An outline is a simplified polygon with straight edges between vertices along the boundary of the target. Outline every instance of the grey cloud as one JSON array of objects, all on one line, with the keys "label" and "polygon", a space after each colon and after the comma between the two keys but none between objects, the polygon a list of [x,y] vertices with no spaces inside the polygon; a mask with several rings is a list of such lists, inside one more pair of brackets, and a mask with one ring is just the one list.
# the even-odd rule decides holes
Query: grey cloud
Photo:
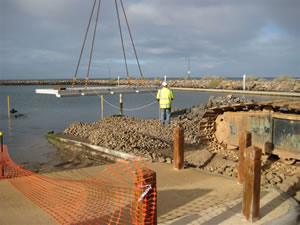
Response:
[{"label": "grey cloud", "polygon": [[[205,74],[224,74],[230,76],[239,76],[244,73],[254,73],[258,75],[274,76],[284,73],[296,76],[300,75],[299,17],[300,1],[296,0],[256,0],[250,1],[230,0],[226,1],[216,0],[154,0],[150,1],[142,0],[123,0],[131,27],[138,54],[142,63],[144,73],[150,76],[164,75],[175,76],[183,76],[186,72],[186,57],[190,56],[192,75],[199,76]],[[34,0],[1,0],[0,4],[0,47],[0,77],[4,79],[31,76],[27,78],[40,78],[45,75],[49,78],[59,78],[63,75],[70,79],[75,69],[89,15],[93,1],[69,0],[46,0],[42,1]],[[92,77],[107,76],[108,65],[110,65],[112,73],[125,74],[124,66],[120,62],[123,58],[114,4],[112,0],[102,0],[101,11],[93,60]],[[129,63],[135,59],[124,22],[122,25]],[[87,64],[89,43],[86,49],[82,63],[82,74]],[[139,72],[132,63],[130,68],[136,76]],[[279,30],[273,33],[267,29],[270,25]]]}]

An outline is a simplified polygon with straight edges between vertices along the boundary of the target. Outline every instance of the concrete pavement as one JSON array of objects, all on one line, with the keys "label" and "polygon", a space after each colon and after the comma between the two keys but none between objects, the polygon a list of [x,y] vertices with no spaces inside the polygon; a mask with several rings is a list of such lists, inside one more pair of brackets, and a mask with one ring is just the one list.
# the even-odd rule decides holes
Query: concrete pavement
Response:
[{"label": "concrete pavement", "polygon": [[[295,200],[291,200],[283,193],[273,190],[261,190],[261,196],[260,219],[254,223],[247,222],[241,213],[242,205],[241,199],[242,195],[242,186],[237,183],[236,179],[206,173],[196,169],[186,169],[179,171],[174,170],[171,165],[163,163],[147,163],[147,167],[157,172],[158,201],[158,223],[163,225],[210,224],[297,224],[297,217],[299,217],[299,207]],[[0,224],[7,225],[40,224],[57,224],[57,222],[36,206],[5,180],[0,180]],[[104,167],[90,167],[81,169],[64,171],[51,174],[52,176],[78,179],[84,174],[94,175]]]}]

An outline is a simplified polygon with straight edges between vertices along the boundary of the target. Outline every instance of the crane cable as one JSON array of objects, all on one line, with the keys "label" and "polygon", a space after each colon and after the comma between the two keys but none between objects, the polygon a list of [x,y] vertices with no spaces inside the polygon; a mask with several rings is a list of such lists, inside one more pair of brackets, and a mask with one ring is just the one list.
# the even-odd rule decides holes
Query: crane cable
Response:
[{"label": "crane cable", "polygon": [[138,66],[140,73],[140,74],[142,78],[142,85],[144,85],[144,78],[141,68],[137,54],[137,53],[133,39],[131,31],[127,17],[124,7],[123,2],[124,1],[120,0],[123,12],[127,27],[130,37],[134,52]]},{"label": "crane cable", "polygon": [[77,65],[76,69],[72,82],[72,87],[74,87],[76,83],[77,75],[83,52],[85,46],[88,33],[90,26],[94,11],[96,3],[97,0],[94,0],[93,6],[90,14],[89,20],[85,34],[83,43],[81,49],[80,54]]},{"label": "crane cable", "polygon": [[117,0],[115,0],[115,4],[117,16],[119,29],[121,42],[123,53],[123,55],[125,63],[126,73],[128,81],[128,84],[130,84],[130,80],[128,71],[128,67],[127,62],[126,55],[125,51],[123,38],[121,25],[119,13],[118,7]]},{"label": "crane cable", "polygon": [[98,6],[96,18],[94,29],[92,44],[91,50],[90,51],[90,55],[88,67],[88,70],[85,81],[85,87],[89,86],[88,85],[88,80],[90,69],[91,62],[92,60],[94,45],[96,34],[98,21],[100,8],[101,2],[101,0],[98,1]]},{"label": "crane cable", "polygon": [[[94,0],[93,6],[90,15],[89,20],[85,34],[83,43],[81,49],[75,73],[72,82],[72,86],[73,88],[76,83],[76,82],[78,71],[82,56],[84,48],[85,48],[87,38],[90,27],[91,22],[95,9],[95,7],[97,0]],[[122,0],[119,0],[121,4],[122,9],[126,23],[129,35],[131,40],[131,44],[132,44],[135,56],[141,77],[142,85],[144,85],[144,77],[141,68],[137,53],[133,39],[129,24],[125,10],[124,5]],[[88,78],[89,76],[91,63],[93,55],[94,44],[96,36],[97,27],[98,21],[101,2],[101,0],[98,0],[98,6],[96,19],[94,29],[93,35],[92,44],[90,52],[88,68],[87,74],[85,80],[85,87],[89,86],[88,85]],[[115,0],[115,4],[118,21],[120,35],[123,53],[123,55],[125,63],[126,73],[128,81],[128,84],[130,84],[130,78],[128,70],[128,67],[124,43],[122,31],[118,5],[117,0]]]}]

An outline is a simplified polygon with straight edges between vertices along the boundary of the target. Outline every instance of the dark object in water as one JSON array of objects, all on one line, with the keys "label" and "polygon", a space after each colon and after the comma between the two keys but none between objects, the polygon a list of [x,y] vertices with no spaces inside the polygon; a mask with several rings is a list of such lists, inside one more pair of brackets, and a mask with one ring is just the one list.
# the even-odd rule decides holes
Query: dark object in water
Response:
[{"label": "dark object in water", "polygon": [[18,118],[24,116],[24,114],[21,114],[19,113],[13,116],[16,118]]},{"label": "dark object in water", "polygon": [[10,109],[10,113],[15,114],[13,113],[19,112],[13,108],[12,109],[11,111]]}]

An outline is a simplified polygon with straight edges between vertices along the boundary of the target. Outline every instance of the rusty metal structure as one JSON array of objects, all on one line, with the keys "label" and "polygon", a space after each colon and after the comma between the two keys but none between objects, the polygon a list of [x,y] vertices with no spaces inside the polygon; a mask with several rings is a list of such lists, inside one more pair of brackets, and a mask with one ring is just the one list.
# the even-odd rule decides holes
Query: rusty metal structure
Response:
[{"label": "rusty metal structure", "polygon": [[211,148],[218,150],[231,149],[238,149],[238,138],[242,131],[247,131],[252,133],[252,144],[262,149],[263,153],[267,155],[271,154],[276,155],[284,162],[288,164],[291,164],[300,159],[300,101],[290,101],[280,100],[278,101],[268,101],[238,104],[234,105],[210,108],[204,115],[200,123],[201,141],[209,144]]}]

